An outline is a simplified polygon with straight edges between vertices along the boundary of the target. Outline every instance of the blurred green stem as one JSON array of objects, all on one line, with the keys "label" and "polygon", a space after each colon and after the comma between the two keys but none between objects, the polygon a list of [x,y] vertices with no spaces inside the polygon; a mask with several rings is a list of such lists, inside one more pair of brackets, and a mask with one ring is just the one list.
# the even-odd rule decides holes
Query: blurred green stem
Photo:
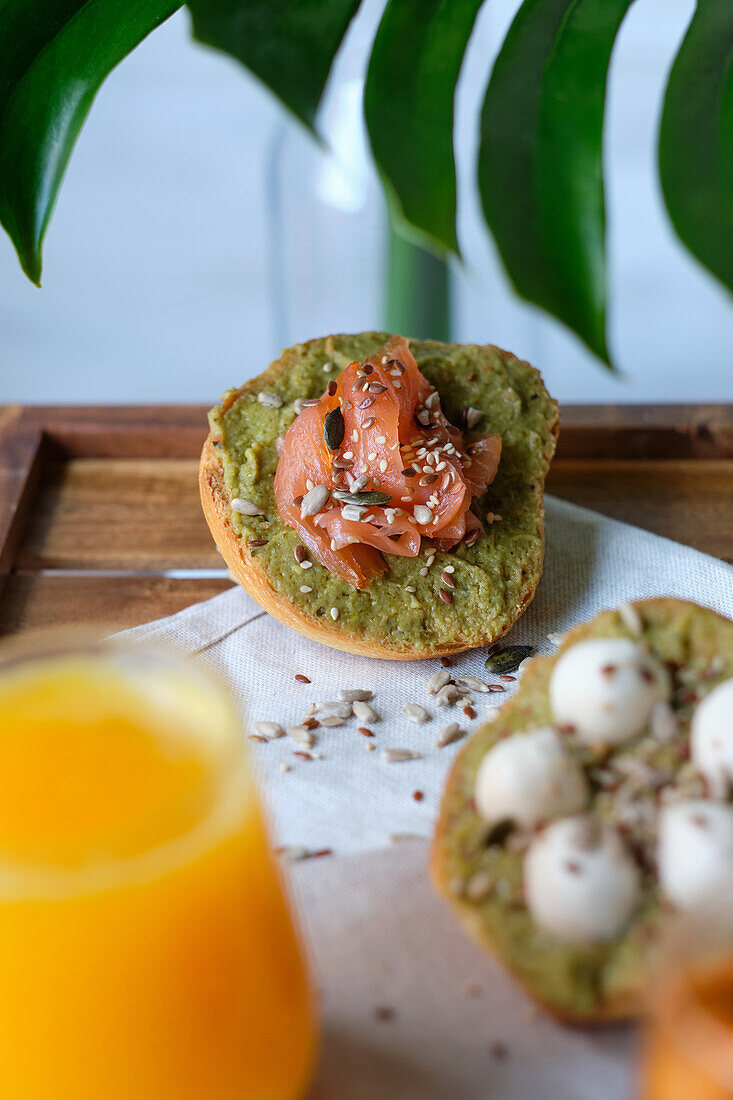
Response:
[{"label": "blurred green stem", "polygon": [[446,262],[427,250],[402,238],[389,226],[389,236],[387,294],[385,309],[387,331],[415,338],[449,341],[451,325],[449,268]]}]

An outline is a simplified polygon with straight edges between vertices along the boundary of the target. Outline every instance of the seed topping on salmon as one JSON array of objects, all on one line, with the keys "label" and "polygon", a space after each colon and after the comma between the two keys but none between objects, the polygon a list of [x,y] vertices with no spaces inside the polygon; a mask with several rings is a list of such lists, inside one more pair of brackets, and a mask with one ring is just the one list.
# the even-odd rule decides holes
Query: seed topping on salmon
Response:
[{"label": "seed topping on salmon", "polygon": [[392,336],[380,353],[362,363],[353,362],[329,383],[321,399],[301,403],[299,414],[285,435],[275,477],[275,500],[282,520],[297,530],[304,544],[323,566],[360,590],[388,569],[382,554],[417,557],[424,537],[442,551],[479,535],[483,527],[470,508],[473,497],[481,497],[497,473],[501,452],[501,437],[484,434],[465,446],[462,432],[449,423],[440,408],[440,396],[421,374],[405,338]]}]

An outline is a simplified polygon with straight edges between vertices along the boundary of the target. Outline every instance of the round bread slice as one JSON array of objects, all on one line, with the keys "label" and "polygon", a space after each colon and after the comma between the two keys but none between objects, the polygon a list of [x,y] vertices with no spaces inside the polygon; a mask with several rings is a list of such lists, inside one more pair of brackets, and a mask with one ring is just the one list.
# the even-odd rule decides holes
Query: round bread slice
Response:
[{"label": "round bread slice", "polygon": [[[282,521],[275,506],[274,483],[280,439],[297,415],[296,400],[320,397],[330,379],[352,362],[376,354],[390,337],[384,333],[330,336],[290,348],[262,375],[227,393],[209,415],[210,431],[200,461],[200,490],[204,512],[217,546],[235,578],[266,611],[299,633],[340,650],[386,659],[420,659],[456,653],[493,642],[507,632],[532,599],[541,575],[544,547],[543,488],[558,434],[558,411],[535,368],[496,347],[409,341],[420,371],[439,390],[442,408],[451,422],[465,428],[468,408],[473,431],[466,431],[466,438],[490,432],[502,435],[502,456],[497,476],[477,509],[485,530],[472,546],[461,543],[450,552],[439,552],[426,539],[417,558],[387,556],[388,571],[361,592],[308,557],[305,569],[295,556],[301,542],[297,532]],[[441,574],[451,565],[456,586],[451,604],[441,598]],[[249,516],[232,510],[231,501],[238,498],[249,502],[262,514]]]},{"label": "round bread slice", "polygon": [[[584,1023],[605,1022],[636,1017],[642,1010],[655,949],[666,908],[655,873],[656,833],[659,806],[669,800],[707,797],[707,787],[689,761],[689,726],[697,703],[718,684],[733,676],[733,623],[706,608],[672,598],[658,598],[625,605],[618,611],[609,611],[567,633],[557,655],[531,660],[515,696],[472,738],[455,761],[445,789],[432,847],[431,872],[437,891],[448,900],[466,929],[507,967],[537,1002],[565,1022]],[[477,771],[488,750],[501,739],[554,724],[547,690],[552,672],[560,656],[578,642],[595,638],[631,638],[666,665],[672,678],[671,706],[656,714],[640,734],[622,745],[582,747],[569,730],[563,733],[574,756],[581,762],[591,788],[589,815],[615,827],[638,861],[641,878],[641,898],[623,932],[614,941],[592,945],[575,944],[538,928],[524,902],[523,863],[531,837],[504,824],[491,827],[479,816],[474,799]]]}]

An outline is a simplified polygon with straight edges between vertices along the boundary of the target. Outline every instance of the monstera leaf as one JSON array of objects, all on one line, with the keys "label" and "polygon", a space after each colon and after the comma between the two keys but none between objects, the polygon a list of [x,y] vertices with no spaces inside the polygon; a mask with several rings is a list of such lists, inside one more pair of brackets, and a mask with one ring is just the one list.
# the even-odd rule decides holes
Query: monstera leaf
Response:
[{"label": "monstera leaf", "polygon": [[661,181],[667,208],[677,232],[696,257],[729,288],[733,290],[733,0],[699,0],[696,11],[669,78],[660,134],[659,158]]},{"label": "monstera leaf", "polygon": [[6,0],[0,4],[0,221],[14,242],[23,270],[33,282],[40,283],[42,241],[73,146],[95,96],[105,77],[131,50],[181,5],[168,0]]},{"label": "monstera leaf", "polygon": [[606,78],[615,36],[632,0],[527,0],[518,12],[494,66],[483,107],[479,161],[479,183],[484,212],[509,275],[519,293],[561,319],[581,337],[603,362],[609,362],[606,338],[606,298],[605,213],[602,154]]},{"label": "monstera leaf", "polygon": [[[478,181],[483,210],[508,275],[519,294],[560,319],[579,336],[603,363],[611,364],[606,335],[607,297],[603,138],[607,77],[614,41],[632,0],[524,0],[519,7],[491,73],[481,115]],[[109,72],[179,5],[168,0],[0,0],[0,217],[31,280],[40,281],[42,241],[71,151],[97,90]],[[365,89],[365,120],[395,230],[444,254],[458,251],[453,136],[455,90],[481,0],[387,0],[371,53]],[[733,290],[733,0],[700,0],[670,74],[660,134],[659,165],[664,197],[676,232],[692,253],[726,286]],[[195,37],[237,59],[269,87],[308,128],[317,129],[317,112],[334,59],[361,0],[189,0]]]}]

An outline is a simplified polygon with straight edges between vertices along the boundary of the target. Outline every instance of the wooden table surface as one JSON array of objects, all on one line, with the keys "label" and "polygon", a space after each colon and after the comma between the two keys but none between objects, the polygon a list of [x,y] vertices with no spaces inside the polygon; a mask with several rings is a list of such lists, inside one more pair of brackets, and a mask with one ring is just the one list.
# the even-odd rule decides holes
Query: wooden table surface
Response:
[{"label": "wooden table surface", "polygon": [[[0,406],[0,635],[35,627],[76,623],[128,626],[166,615],[226,589],[231,584],[201,514],[196,479],[197,457],[206,432],[205,409],[193,406],[72,408]],[[547,486],[550,493],[695,547],[717,557],[733,560],[733,406],[669,406],[570,406],[563,408],[560,444]]]}]

